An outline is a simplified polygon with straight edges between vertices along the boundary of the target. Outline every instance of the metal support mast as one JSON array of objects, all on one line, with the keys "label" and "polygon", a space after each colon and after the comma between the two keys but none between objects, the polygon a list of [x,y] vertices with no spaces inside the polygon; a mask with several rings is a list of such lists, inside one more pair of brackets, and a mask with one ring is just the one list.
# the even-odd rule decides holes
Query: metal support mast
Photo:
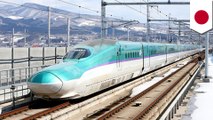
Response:
[{"label": "metal support mast", "polygon": [[169,42],[173,42],[171,40],[170,33],[171,25],[171,21],[170,23],[171,17],[170,18],[171,14],[169,12],[168,21],[168,31],[167,35],[168,33],[167,40]]},{"label": "metal support mast", "polygon": [[146,38],[147,42],[150,42],[150,25],[149,20],[150,16],[149,5],[149,0],[147,0],[147,7],[146,5],[147,9],[147,33]]},{"label": "metal support mast", "polygon": [[24,47],[26,47],[27,43],[27,30],[25,28],[24,33],[25,31],[24,43]]},{"label": "metal support mast", "polygon": [[115,37],[115,29],[113,21],[112,22],[112,33],[113,39],[117,39]]},{"label": "metal support mast", "polygon": [[48,47],[50,47],[50,36],[51,32],[50,34],[51,30],[50,32],[51,24],[51,11],[50,13],[51,8],[49,6],[48,9]]},{"label": "metal support mast", "polygon": [[14,29],[13,27],[12,36],[11,42],[12,40],[11,45],[11,47],[14,48],[14,35],[15,37],[14,33],[15,35]]},{"label": "metal support mast", "polygon": [[208,73],[208,61],[209,47],[209,32],[207,32],[206,35],[206,39],[205,52],[205,75],[204,82],[209,82],[209,79],[208,76],[209,78]]},{"label": "metal support mast", "polygon": [[70,18],[67,18],[67,47],[69,47],[70,43]]},{"label": "metal support mast", "polygon": [[106,15],[106,8],[104,0],[101,0],[101,39],[104,39],[106,36],[106,19],[105,21]]},{"label": "metal support mast", "polygon": [[128,36],[128,41],[130,41],[130,28],[128,26],[127,30]]},{"label": "metal support mast", "polygon": [[178,22],[178,37],[177,44],[179,45],[180,44],[180,40],[181,30],[180,22]]}]

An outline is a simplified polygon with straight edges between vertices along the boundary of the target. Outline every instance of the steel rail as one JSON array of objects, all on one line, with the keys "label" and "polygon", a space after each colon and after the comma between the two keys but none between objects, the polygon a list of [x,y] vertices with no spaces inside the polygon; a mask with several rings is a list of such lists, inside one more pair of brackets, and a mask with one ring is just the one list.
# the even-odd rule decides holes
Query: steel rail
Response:
[{"label": "steel rail", "polygon": [[[177,86],[175,85],[179,83],[181,79],[182,79],[188,74],[190,73],[188,72],[187,72],[181,77],[172,85],[166,90],[158,97],[145,109],[134,118],[133,120],[137,120],[142,118],[143,116],[144,115],[145,115],[147,111],[148,111],[156,104],[171,90],[173,89],[173,87]],[[190,69],[194,68],[196,66],[195,62],[194,65],[190,67]]]},{"label": "steel rail", "polygon": [[[71,105],[70,102],[64,102],[64,103],[57,105],[48,109],[37,113],[33,115],[27,117],[22,120],[33,120],[35,119],[43,116],[58,110],[68,106]],[[0,120],[4,119],[9,117],[23,112],[26,111],[30,110],[30,105],[25,105],[27,106],[24,106],[20,108],[15,109],[11,111],[1,114],[0,115]]]},{"label": "steel rail", "polygon": [[0,120],[4,119],[10,116],[15,115],[21,112],[29,110],[29,106],[23,106],[25,107],[18,108],[8,112],[1,114],[0,115]]},{"label": "steel rail", "polygon": [[[187,66],[191,63],[197,61],[198,61],[198,57],[196,57],[196,58],[192,60],[188,63],[179,69],[175,72],[164,78],[164,79],[153,85],[139,94],[134,97],[131,98],[117,107],[106,113],[97,119],[99,120],[103,120],[108,118],[112,116],[124,108],[131,104],[131,103],[147,93],[154,88],[163,82],[167,80],[178,72],[185,68]],[[167,89],[164,93],[160,95],[160,97],[156,99],[146,108],[137,116],[136,115],[135,119],[138,119],[144,114],[154,105],[161,99],[162,99],[163,96],[167,94],[165,93],[168,93],[169,90],[174,87],[175,86],[171,86],[171,87],[168,88],[170,89]],[[172,85],[174,85],[178,84],[175,82],[176,83]],[[189,74],[187,73],[189,72],[185,73],[185,74]],[[179,81],[180,80],[176,81],[179,82]]]},{"label": "steel rail", "polygon": [[52,107],[46,110],[40,112],[28,117],[27,117],[22,120],[36,120],[34,119],[39,118],[43,116],[58,110],[66,107],[71,105],[70,102],[66,102],[64,103],[63,103],[59,105]]}]

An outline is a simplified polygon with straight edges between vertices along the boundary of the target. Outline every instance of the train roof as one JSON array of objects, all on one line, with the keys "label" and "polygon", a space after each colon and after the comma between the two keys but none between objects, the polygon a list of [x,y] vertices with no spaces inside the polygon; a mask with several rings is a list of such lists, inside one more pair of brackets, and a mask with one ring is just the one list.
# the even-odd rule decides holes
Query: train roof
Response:
[{"label": "train roof", "polygon": [[[129,45],[127,44],[135,45],[139,44],[148,45],[161,45],[159,46],[164,45],[175,45],[177,44],[162,43],[156,43],[148,42],[150,43],[146,42],[140,42],[124,41],[119,41],[107,39],[101,40],[102,39],[99,39],[95,40],[89,40],[81,43],[77,46],[89,46],[94,48],[99,46],[103,46],[107,47],[108,46],[112,46],[118,43],[118,44]],[[186,44],[180,46],[190,46],[190,44],[184,45]]]},{"label": "train roof", "polygon": [[90,40],[88,41],[83,42],[79,45],[87,46],[96,47],[94,46],[103,45],[112,45],[116,44],[117,41],[113,40]]}]

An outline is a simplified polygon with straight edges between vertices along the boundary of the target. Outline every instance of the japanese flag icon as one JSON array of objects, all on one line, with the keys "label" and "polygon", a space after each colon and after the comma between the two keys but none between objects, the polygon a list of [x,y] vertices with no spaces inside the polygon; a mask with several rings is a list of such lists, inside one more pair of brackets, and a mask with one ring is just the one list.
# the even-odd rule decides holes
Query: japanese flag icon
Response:
[{"label": "japanese flag icon", "polygon": [[202,34],[212,29],[213,28],[212,25],[212,0],[190,0],[190,28],[195,31],[201,34]]}]

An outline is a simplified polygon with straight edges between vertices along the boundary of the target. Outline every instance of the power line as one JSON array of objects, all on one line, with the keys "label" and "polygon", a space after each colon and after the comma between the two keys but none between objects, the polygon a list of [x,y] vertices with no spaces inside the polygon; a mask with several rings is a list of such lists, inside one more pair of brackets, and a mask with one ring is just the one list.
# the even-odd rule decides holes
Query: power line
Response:
[{"label": "power line", "polygon": [[[138,10],[135,8],[128,5],[124,5],[131,9],[137,12],[146,16],[148,14],[141,12],[143,11]],[[121,3],[121,2],[117,0],[113,0],[117,2],[117,3]]]},{"label": "power line", "polygon": [[[157,12],[161,14],[166,16],[167,18],[168,15],[164,13],[160,10],[154,7],[153,7]],[[147,1],[143,0],[145,3],[149,3]]]},{"label": "power line", "polygon": [[83,6],[79,5],[69,2],[62,0],[57,0],[66,4],[67,4],[81,8],[92,12],[99,13],[100,13],[100,11],[91,9]]},{"label": "power line", "polygon": [[[124,5],[131,9],[135,11],[144,15],[148,15],[140,10],[137,10],[137,9],[128,5]],[[151,7],[157,11],[155,12],[157,12],[167,17],[168,17],[168,15],[164,13],[160,10],[154,7]],[[116,1],[118,3],[123,3],[118,0],[113,0]],[[146,3],[149,3],[147,2],[144,0],[142,0]],[[151,15],[150,18],[152,18]],[[136,0],[134,0],[134,1],[135,1]]]},{"label": "power line", "polygon": [[[69,5],[77,7],[83,9],[87,10],[91,12],[93,12],[97,14],[102,13],[98,10],[90,9],[90,8],[80,5],[69,2],[62,0],[56,0],[58,1]],[[122,17],[113,15],[111,14],[106,14],[111,17],[115,17],[119,19],[122,19]]]},{"label": "power line", "polygon": [[[33,9],[45,12],[48,12],[48,6],[46,6],[42,5],[46,8],[44,9],[43,9],[31,6],[28,6],[24,4],[19,4],[17,3],[4,1],[0,0],[0,3],[8,4],[17,6],[21,6],[27,8]],[[91,9],[80,5],[75,4],[61,0],[57,0],[59,1],[70,5],[75,6],[79,8],[85,9],[89,11],[95,12],[96,13],[100,13],[100,11]],[[51,9],[51,12],[56,14],[63,15],[69,17],[69,14],[68,16],[69,13],[63,13],[59,11],[57,11],[53,9]],[[110,14],[106,14],[109,15],[111,17],[117,17],[115,16]],[[68,12],[70,11],[61,10],[64,12]],[[122,19],[122,17],[118,17],[117,15],[118,19]],[[90,20],[93,21],[95,20]]]}]

